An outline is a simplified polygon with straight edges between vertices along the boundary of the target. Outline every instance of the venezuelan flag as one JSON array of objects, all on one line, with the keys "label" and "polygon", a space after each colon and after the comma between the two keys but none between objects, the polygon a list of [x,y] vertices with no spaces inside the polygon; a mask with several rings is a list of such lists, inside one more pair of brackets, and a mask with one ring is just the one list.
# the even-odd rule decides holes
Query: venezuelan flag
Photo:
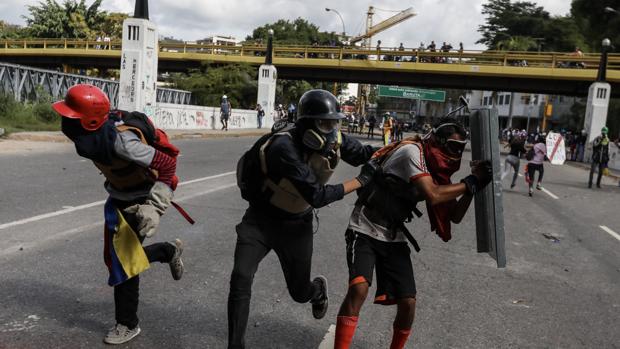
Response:
[{"label": "venezuelan flag", "polygon": [[105,221],[104,236],[104,259],[109,271],[109,278],[108,283],[111,287],[117,285],[135,276],[149,268],[150,265],[141,243],[137,235],[126,221],[121,213],[113,204],[110,197],[106,203],[104,209]]}]

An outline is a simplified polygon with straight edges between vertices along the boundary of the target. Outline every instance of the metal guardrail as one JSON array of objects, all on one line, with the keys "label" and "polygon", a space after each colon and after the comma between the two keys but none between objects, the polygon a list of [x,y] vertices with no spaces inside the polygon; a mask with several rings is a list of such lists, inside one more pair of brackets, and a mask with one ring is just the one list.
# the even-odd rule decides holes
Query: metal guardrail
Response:
[{"label": "metal guardrail", "polygon": [[[521,52],[457,50],[432,52],[413,48],[400,49],[396,48],[369,49],[357,47],[332,47],[287,45],[283,46],[275,45],[274,50],[274,58],[285,58],[310,60],[316,59],[340,61],[349,60],[394,61],[405,63],[444,63],[482,66],[505,66],[561,69],[565,68],[592,69],[597,69],[600,61],[600,54],[585,54],[580,57],[571,53],[561,52]],[[50,39],[40,39],[38,40],[0,40],[0,51],[10,52],[25,51],[37,49],[50,50],[72,50],[93,51],[88,54],[104,56],[118,54],[122,45],[120,41],[105,42],[101,41]],[[258,57],[266,55],[266,45],[240,45],[236,46],[224,45],[180,43],[159,42],[159,47],[161,52],[185,54],[200,54],[220,56]],[[608,70],[620,70],[620,54],[609,54]]]},{"label": "metal guardrail", "polygon": [[[63,73],[58,71],[41,69],[0,62],[0,93],[11,94],[17,101],[36,100],[40,100],[45,97],[57,100],[63,98],[69,88],[77,84],[86,83],[94,85],[103,90],[109,97],[113,107],[117,106],[119,90],[119,81],[97,78],[81,75]],[[191,92],[187,91],[157,87],[157,102],[179,104],[190,104]]]}]

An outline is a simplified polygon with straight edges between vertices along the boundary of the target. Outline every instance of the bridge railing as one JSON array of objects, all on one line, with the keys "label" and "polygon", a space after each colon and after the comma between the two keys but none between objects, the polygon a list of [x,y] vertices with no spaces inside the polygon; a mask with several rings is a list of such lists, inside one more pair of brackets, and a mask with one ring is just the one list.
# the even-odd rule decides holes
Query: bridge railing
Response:
[{"label": "bridge railing", "polygon": [[[500,66],[548,68],[598,69],[600,54],[586,54],[579,56],[565,52],[524,52],[457,50],[444,51],[438,50],[434,52],[413,48],[398,49],[394,48],[369,49],[357,47],[334,47],[287,45],[275,45],[273,50],[274,58],[331,60],[345,61],[356,60],[385,61],[399,62],[403,64],[438,63],[483,66]],[[120,51],[121,47],[121,41],[98,41],[59,39],[39,39],[35,40],[0,40],[0,51],[41,49],[87,50]],[[160,42],[159,49],[163,52],[186,54],[205,54],[205,60],[211,59],[207,56],[248,56],[261,57],[266,55],[266,46],[252,44],[232,46],[224,45]],[[620,70],[620,54],[609,54],[608,70]]]}]

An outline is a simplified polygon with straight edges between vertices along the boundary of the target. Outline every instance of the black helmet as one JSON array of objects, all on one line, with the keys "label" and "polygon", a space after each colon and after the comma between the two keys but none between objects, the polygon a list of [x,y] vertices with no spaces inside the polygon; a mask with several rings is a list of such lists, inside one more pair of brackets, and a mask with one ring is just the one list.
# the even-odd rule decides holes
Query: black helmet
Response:
[{"label": "black helmet", "polygon": [[338,120],[346,118],[340,111],[339,103],[334,95],[327,91],[319,89],[316,89],[305,92],[300,99],[298,106],[298,111],[299,119]]}]

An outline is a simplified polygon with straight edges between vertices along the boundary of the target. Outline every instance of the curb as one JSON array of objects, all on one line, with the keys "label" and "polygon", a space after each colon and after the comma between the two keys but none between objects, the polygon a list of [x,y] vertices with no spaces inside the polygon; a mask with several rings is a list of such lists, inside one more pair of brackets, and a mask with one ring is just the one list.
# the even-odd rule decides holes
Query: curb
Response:
[{"label": "curb", "polygon": [[[182,139],[210,139],[225,138],[254,137],[261,136],[271,131],[268,129],[264,129],[264,131],[233,132],[227,131],[229,132],[222,131],[217,133],[213,132],[175,132],[175,130],[167,131],[168,135],[171,140]],[[60,132],[16,132],[2,138],[7,140],[20,141],[48,142],[57,143],[69,143],[71,142],[65,135]]]}]

